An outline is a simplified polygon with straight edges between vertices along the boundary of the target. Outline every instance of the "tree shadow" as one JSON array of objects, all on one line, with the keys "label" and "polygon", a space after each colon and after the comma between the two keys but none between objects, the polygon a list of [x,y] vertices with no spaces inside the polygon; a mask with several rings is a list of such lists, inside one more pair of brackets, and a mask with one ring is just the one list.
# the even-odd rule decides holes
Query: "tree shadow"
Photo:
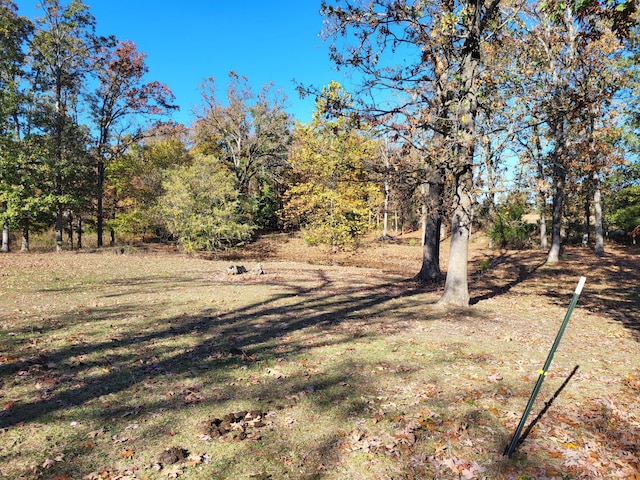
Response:
[{"label": "tree shadow", "polygon": [[[0,413],[0,429],[12,429],[24,423],[47,422],[64,410],[96,403],[112,395],[138,388],[139,399],[88,410],[89,418],[110,426],[160,412],[192,409],[182,394],[160,398],[145,393],[164,378],[182,378],[185,383],[213,383],[226,386],[214,395],[210,395],[196,405],[213,410],[234,403],[250,401],[285,411],[297,402],[309,402],[314,412],[327,413],[340,425],[332,425],[327,434],[314,438],[314,444],[305,445],[306,461],[288,465],[278,458],[261,457],[254,463],[277,479],[279,474],[293,478],[323,478],[322,464],[337,463],[338,445],[346,440],[340,429],[357,424],[359,418],[372,418],[384,403],[380,392],[372,389],[362,372],[380,369],[392,381],[404,387],[416,372],[410,368],[395,370],[372,361],[347,359],[335,362],[335,369],[316,376],[301,375],[269,378],[256,385],[229,385],[233,371],[256,364],[277,368],[277,358],[299,357],[315,347],[347,346],[356,340],[360,347],[373,340],[403,331],[407,322],[426,322],[442,318],[442,311],[421,310],[416,320],[416,303],[428,304],[439,288],[409,281],[383,280],[355,285],[336,280],[326,269],[313,267],[303,272],[285,268],[272,275],[223,277],[211,283],[214,294],[217,286],[237,285],[240,297],[261,284],[274,287],[267,297],[245,302],[240,307],[223,310],[204,308],[182,315],[168,316],[146,331],[128,330],[113,338],[67,346],[11,363],[0,364],[0,379],[11,379],[26,371],[23,381],[46,384],[47,378],[53,383]],[[424,478],[434,474],[431,446],[433,434],[449,434],[454,422],[468,426],[457,432],[455,441],[477,441],[472,435],[491,430],[495,433],[486,445],[492,452],[501,453],[510,435],[498,414],[471,403],[431,431],[418,429],[412,432],[417,440],[406,451],[401,449],[372,451],[396,462],[393,478]],[[558,278],[559,269],[540,269],[538,254],[533,254],[520,265],[518,255],[507,254],[498,258],[496,265],[509,266],[510,278],[504,291],[504,277],[492,277],[486,300],[532,278]],[[145,311],[145,305],[130,303],[86,310],[87,321],[121,321]],[[243,444],[211,471],[211,478],[231,477],[236,456],[255,454],[250,443]],[[434,399],[421,399],[415,410],[436,408],[461,402],[454,393]],[[73,320],[62,314],[41,327],[43,336],[61,330]],[[620,270],[620,258],[613,256],[603,272],[610,276],[624,272],[629,286],[634,280],[634,271]],[[560,272],[569,279],[589,268],[576,258]],[[598,291],[598,301],[610,302],[609,295],[624,294],[624,288],[608,284]],[[93,367],[105,371],[88,379],[77,381],[75,373]],[[277,442],[284,451],[298,451],[302,448],[284,435]],[[390,415],[384,417],[384,426],[395,431],[408,426]],[[162,290],[163,280],[138,278],[141,286]],[[490,383],[478,391],[480,398],[496,396],[496,385]],[[557,294],[551,281],[545,295],[564,304],[567,296]],[[491,468],[495,471],[506,471],[515,464],[499,458]],[[192,347],[173,350],[170,344],[186,338],[194,339]],[[483,313],[464,310],[452,314],[458,322]],[[554,463],[542,454],[528,460],[552,467]],[[444,377],[430,379],[435,389],[446,390]],[[172,305],[170,294],[160,308]],[[527,468],[516,461],[515,465],[524,474]],[[142,430],[145,436],[156,435],[153,431]],[[599,303],[587,304],[587,308],[598,308]],[[13,338],[21,336],[16,328]],[[483,356],[472,359],[482,363]],[[444,479],[452,472],[442,472]]]},{"label": "tree shadow", "polygon": [[484,260],[489,262],[488,268],[483,272],[476,273],[474,285],[474,290],[483,292],[471,298],[470,304],[474,305],[482,301],[507,293],[515,287],[533,277],[536,273],[545,263],[541,252],[533,251],[520,251],[516,252],[503,252],[498,255]]},{"label": "tree shadow", "polygon": [[[107,362],[108,371],[96,377],[88,384],[71,386],[74,382],[72,378],[56,383],[55,391],[40,399],[18,402],[0,415],[0,428],[6,428],[24,422],[32,422],[60,409],[73,405],[81,405],[98,397],[128,389],[141,378],[169,372],[180,375],[189,373],[194,364],[198,369],[212,371],[224,368],[230,362],[242,362],[242,356],[226,355],[221,364],[212,353],[242,352],[245,357],[256,355],[262,359],[286,353],[292,355],[309,348],[307,344],[290,344],[285,351],[276,351],[282,338],[297,331],[312,327],[319,330],[352,321],[367,316],[369,325],[376,325],[375,315],[395,316],[400,321],[403,317],[403,312],[416,296],[424,294],[424,288],[412,282],[395,282],[369,286],[334,287],[331,281],[321,269],[317,269],[313,285],[305,286],[295,282],[275,282],[286,291],[227,312],[204,310],[192,314],[172,317],[148,332],[123,334],[117,339],[105,339],[87,344],[70,345],[52,352],[35,354],[30,358],[0,365],[0,373],[3,377],[24,373],[25,377],[44,375],[63,377],[66,371],[92,366],[88,364],[73,364],[73,359],[81,356],[100,355],[115,348],[129,352]],[[154,344],[177,336],[204,335],[207,339],[186,352],[155,363],[151,366],[135,362],[140,354],[133,347]],[[97,321],[105,319],[120,320],[144,309],[144,306],[123,304],[115,307],[87,311],[86,315]],[[146,357],[162,357],[162,352],[150,347]],[[51,324],[63,325],[68,321],[63,317],[52,320]],[[344,335],[340,342],[351,341],[350,335]],[[154,281],[150,280],[144,284],[152,285]]]},{"label": "tree shadow", "polygon": [[[587,280],[578,303],[580,307],[596,314],[605,316],[621,324],[630,331],[636,340],[640,341],[640,258],[634,250],[628,247],[607,244],[606,255],[596,258],[591,250],[578,247],[567,248],[567,260],[552,268],[546,269],[546,274],[555,280],[555,285],[576,284],[580,276],[585,276]],[[559,306],[568,305],[573,289],[567,289],[568,293],[560,293],[556,286],[550,285],[543,294]]]},{"label": "tree shadow", "polygon": [[475,273],[471,285],[474,295],[469,303],[473,305],[508,293],[517,287],[536,281],[530,286],[558,306],[568,306],[572,295],[580,277],[585,276],[587,280],[578,305],[594,313],[607,316],[622,324],[633,333],[634,337],[640,341],[640,258],[634,249],[617,245],[607,245],[606,254],[601,257],[596,256],[591,249],[569,246],[565,248],[565,258],[556,265],[547,265],[545,252],[535,251],[504,252],[482,259],[489,264],[484,270]]}]

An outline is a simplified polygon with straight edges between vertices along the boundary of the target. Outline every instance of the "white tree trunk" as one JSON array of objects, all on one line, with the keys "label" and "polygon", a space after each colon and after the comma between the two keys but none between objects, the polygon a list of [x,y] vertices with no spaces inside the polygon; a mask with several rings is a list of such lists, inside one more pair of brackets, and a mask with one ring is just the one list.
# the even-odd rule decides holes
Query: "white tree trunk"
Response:
[{"label": "white tree trunk", "polygon": [[1,252],[5,253],[10,251],[10,233],[8,224],[5,223],[3,226],[2,233],[2,244],[0,248],[0,252]]}]

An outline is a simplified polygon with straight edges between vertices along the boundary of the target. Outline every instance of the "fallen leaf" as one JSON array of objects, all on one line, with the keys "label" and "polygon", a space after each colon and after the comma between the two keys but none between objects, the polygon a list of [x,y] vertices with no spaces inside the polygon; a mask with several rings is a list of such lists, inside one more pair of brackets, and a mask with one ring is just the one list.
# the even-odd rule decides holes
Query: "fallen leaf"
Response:
[{"label": "fallen leaf", "polygon": [[129,438],[124,436],[120,436],[117,434],[112,436],[112,439],[114,443],[124,443],[130,440],[129,439]]},{"label": "fallen leaf", "polygon": [[106,432],[106,428],[102,428],[88,433],[87,432],[86,438],[95,438],[105,433]]},{"label": "fallen leaf", "polygon": [[120,455],[128,459],[132,457],[135,453],[135,451],[131,449],[121,449],[119,452]]},{"label": "fallen leaf", "polygon": [[176,465],[164,471],[164,475],[168,477],[169,478],[177,478],[184,473],[184,472],[180,466]]}]

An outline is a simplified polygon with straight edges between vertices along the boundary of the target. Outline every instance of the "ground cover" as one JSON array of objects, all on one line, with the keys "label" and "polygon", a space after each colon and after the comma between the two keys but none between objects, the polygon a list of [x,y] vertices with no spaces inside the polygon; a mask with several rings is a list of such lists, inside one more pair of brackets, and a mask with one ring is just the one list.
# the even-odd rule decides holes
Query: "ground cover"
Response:
[{"label": "ground cover", "polygon": [[[638,478],[640,434],[640,262],[637,250],[609,245],[605,257],[596,259],[588,249],[568,248],[562,264],[546,267],[542,251],[488,251],[480,236],[472,244],[470,268],[472,305],[469,309],[445,309],[435,305],[442,285],[421,285],[410,280],[420,265],[420,248],[414,238],[398,237],[394,242],[366,244],[360,251],[336,255],[310,249],[293,237],[273,236],[222,258],[193,257],[146,246],[130,246],[117,255],[108,250],[73,253],[8,254],[0,256],[0,478],[67,479],[417,479]],[[503,456],[581,274],[588,280],[533,410],[536,415],[577,364],[578,371],[510,460]],[[264,274],[226,275],[229,264],[244,265],[249,271],[260,261]]]}]

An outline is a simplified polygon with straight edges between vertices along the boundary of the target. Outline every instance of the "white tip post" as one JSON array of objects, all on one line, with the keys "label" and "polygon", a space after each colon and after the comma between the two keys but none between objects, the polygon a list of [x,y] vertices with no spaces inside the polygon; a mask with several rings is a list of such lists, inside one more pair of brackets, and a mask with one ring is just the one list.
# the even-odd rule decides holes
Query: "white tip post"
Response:
[{"label": "white tip post", "polygon": [[576,295],[580,295],[584,286],[586,281],[586,277],[584,276],[583,275],[580,279],[575,292]]}]

